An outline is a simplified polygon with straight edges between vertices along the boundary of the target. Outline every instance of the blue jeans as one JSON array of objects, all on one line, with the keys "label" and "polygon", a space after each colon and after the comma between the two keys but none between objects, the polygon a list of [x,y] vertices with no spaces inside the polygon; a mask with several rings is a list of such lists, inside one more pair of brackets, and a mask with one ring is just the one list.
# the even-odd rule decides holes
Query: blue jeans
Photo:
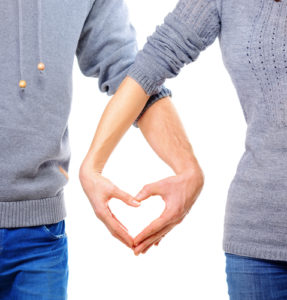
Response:
[{"label": "blue jeans", "polygon": [[230,300],[287,300],[287,262],[252,258],[225,253],[226,259],[226,270],[228,289]]},{"label": "blue jeans", "polygon": [[65,230],[65,219],[57,223],[48,225],[28,227],[14,228],[0,228],[0,300],[6,300],[62,300],[67,299],[68,263],[67,236]]}]

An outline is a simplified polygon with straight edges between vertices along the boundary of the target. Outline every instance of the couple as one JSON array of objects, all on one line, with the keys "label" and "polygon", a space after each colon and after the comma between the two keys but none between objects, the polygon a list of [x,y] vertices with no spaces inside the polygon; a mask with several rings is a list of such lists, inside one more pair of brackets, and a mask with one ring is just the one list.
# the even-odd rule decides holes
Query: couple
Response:
[{"label": "couple", "polygon": [[[0,5],[1,73],[0,142],[0,299],[67,299],[68,266],[67,239],[64,220],[66,215],[63,190],[68,181],[70,154],[68,128],[67,123],[71,107],[73,58],[76,53],[80,68],[84,75],[97,78],[101,91],[113,96],[105,109],[88,152],[79,170],[81,184],[96,214],[105,224],[112,235],[129,247],[137,255],[158,244],[163,237],[187,215],[203,186],[204,176],[176,112],[170,100],[171,92],[163,85],[166,78],[176,77],[184,65],[194,62],[201,52],[219,38],[223,61],[236,88],[247,125],[246,148],[229,189],[225,215],[223,247],[226,257],[226,270],[229,296],[231,300],[266,299],[287,299],[287,273],[286,172],[287,108],[286,33],[287,5],[286,1],[266,0],[180,0],[148,39],[142,50],[138,52],[134,27],[129,23],[127,8],[123,0],[71,0],[67,1],[15,0],[1,0]],[[101,174],[105,163],[121,138],[132,124],[139,127],[152,148],[174,171],[175,175],[147,185],[134,197],[121,190]],[[152,195],[160,195],[166,203],[165,211],[134,239],[128,233],[108,208],[108,201],[115,197],[134,207]]]}]

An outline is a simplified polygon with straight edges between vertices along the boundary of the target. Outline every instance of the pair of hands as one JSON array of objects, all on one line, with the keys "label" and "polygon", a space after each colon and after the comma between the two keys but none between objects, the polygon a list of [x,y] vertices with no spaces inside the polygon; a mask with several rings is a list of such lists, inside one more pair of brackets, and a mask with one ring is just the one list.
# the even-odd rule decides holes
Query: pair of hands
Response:
[{"label": "pair of hands", "polygon": [[[91,204],[96,215],[106,226],[112,235],[134,251],[135,256],[145,252],[153,245],[158,245],[161,240],[173,227],[180,223],[188,213],[201,192],[204,182],[204,175],[199,165],[195,164],[190,168],[181,173],[150,184],[145,185],[139,193],[134,197],[120,189],[98,171],[84,164],[80,167],[79,178],[83,189]],[[134,238],[129,234],[127,229],[116,217],[109,208],[108,203],[110,199],[116,198],[131,206],[138,207],[142,201],[154,195],[158,195],[162,197],[166,205],[164,210],[160,216],[149,224],[145,229]]]}]

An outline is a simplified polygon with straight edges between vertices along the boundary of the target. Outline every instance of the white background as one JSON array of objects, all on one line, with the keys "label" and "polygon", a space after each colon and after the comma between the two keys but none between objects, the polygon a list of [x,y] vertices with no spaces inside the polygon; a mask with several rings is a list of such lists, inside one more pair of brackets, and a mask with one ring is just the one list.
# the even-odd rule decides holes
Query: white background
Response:
[{"label": "white background", "polygon": [[[201,53],[197,60],[185,67],[177,77],[166,82],[166,86],[173,90],[172,100],[178,111],[205,175],[205,185],[190,214],[162,240],[158,247],[152,247],[145,255],[135,256],[132,251],[112,236],[106,228],[96,217],[89,202],[82,189],[78,177],[78,171],[91,143],[97,124],[109,97],[98,90],[98,83],[96,79],[82,76],[75,58],[74,71],[73,103],[69,122],[70,138],[72,153],[69,172],[70,179],[65,188],[65,196],[68,215],[66,222],[69,246],[69,300],[90,299],[108,300],[117,299],[134,300],[179,299],[183,300],[192,299],[201,300],[218,299],[223,300],[228,299],[225,269],[225,260],[222,244],[224,212],[228,189],[243,151],[246,126],[237,95],[228,73],[223,64],[218,38],[214,43]],[[173,174],[170,168],[162,162],[152,150],[137,128],[132,126],[111,155],[103,174],[121,188],[134,195],[145,185]],[[143,1],[127,0],[130,13],[130,19],[137,31],[139,48],[143,46],[147,36],[155,30],[155,26],[161,24],[165,15],[174,8],[177,0],[147,0]],[[110,205],[116,215],[129,229],[132,234],[136,234],[162,211],[164,203],[159,197],[153,197],[143,203],[141,208],[133,208],[125,206],[118,200],[111,200]]]}]

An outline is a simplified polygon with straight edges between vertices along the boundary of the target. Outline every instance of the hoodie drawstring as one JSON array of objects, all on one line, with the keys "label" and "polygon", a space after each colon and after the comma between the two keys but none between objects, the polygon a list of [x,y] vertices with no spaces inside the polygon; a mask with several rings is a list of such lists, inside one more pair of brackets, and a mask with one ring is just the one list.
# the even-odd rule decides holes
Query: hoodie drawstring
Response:
[{"label": "hoodie drawstring", "polygon": [[[25,80],[23,78],[23,52],[22,54],[23,47],[22,43],[23,35],[23,23],[22,4],[22,0],[18,0],[18,11],[19,17],[18,15],[19,37],[19,61],[20,77],[19,86],[23,91],[25,87],[26,88],[27,84]],[[42,25],[41,21],[42,15],[41,16],[42,10],[42,0],[36,0],[37,2],[37,26],[38,32],[37,36],[38,42],[37,40],[38,46],[38,56],[39,62],[37,66],[37,67],[40,72],[41,75],[45,68],[44,62],[43,64],[42,59]]]}]

